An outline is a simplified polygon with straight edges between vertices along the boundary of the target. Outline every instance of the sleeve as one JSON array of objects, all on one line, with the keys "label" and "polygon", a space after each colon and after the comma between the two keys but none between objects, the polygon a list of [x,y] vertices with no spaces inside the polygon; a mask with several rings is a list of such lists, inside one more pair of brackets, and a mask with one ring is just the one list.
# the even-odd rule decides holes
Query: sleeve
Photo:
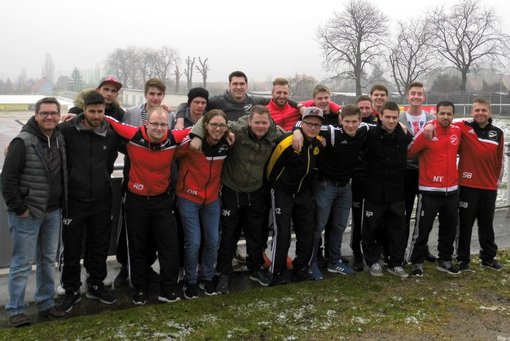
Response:
[{"label": "sleeve", "polygon": [[282,140],[275,148],[272,153],[267,165],[266,172],[266,177],[270,182],[274,182],[276,177],[275,178],[274,174],[278,174],[283,166],[285,158],[286,158],[285,153],[288,147],[288,143],[284,143]]},{"label": "sleeve", "polygon": [[254,104],[259,105],[268,105],[269,103],[271,98],[259,96],[253,96],[252,99]]},{"label": "sleeve", "polygon": [[16,138],[9,144],[1,175],[1,184],[3,197],[8,208],[19,215],[25,212],[27,208],[24,203],[20,189],[19,181],[20,179],[20,175],[25,167],[25,163],[26,149],[23,140]]},{"label": "sleeve", "polygon": [[201,117],[195,124],[191,130],[190,133],[190,137],[197,137],[201,139],[204,139],[205,135],[205,131],[203,123],[203,117]]},{"label": "sleeve", "polygon": [[189,152],[190,141],[191,141],[188,137],[181,142],[177,148],[175,157],[177,158],[181,158],[186,156]]},{"label": "sleeve", "polygon": [[411,143],[408,148],[407,157],[409,159],[411,159],[417,156],[426,146],[428,140],[424,137],[423,130],[420,130],[416,135]]},{"label": "sleeve", "polygon": [[501,132],[501,135],[497,150],[497,166],[500,171],[500,173],[498,177],[498,181],[499,185],[502,181],[502,179],[504,172],[504,146],[505,148],[504,139],[504,134],[505,133]]},{"label": "sleeve", "polygon": [[172,130],[171,132],[173,135],[177,144],[181,143],[184,139],[185,138],[187,137],[191,130],[191,128],[184,128],[186,129]]},{"label": "sleeve", "polygon": [[138,130],[140,128],[123,123],[121,123],[109,116],[105,116],[105,118],[115,132],[120,136],[125,139],[131,140],[134,136]]},{"label": "sleeve", "polygon": [[339,113],[341,110],[341,106],[336,103],[332,101],[330,101],[329,104],[329,108],[330,112],[335,113]]},{"label": "sleeve", "polygon": [[175,119],[184,118],[185,116],[186,109],[187,105],[187,103],[181,103],[177,108],[176,110]]}]

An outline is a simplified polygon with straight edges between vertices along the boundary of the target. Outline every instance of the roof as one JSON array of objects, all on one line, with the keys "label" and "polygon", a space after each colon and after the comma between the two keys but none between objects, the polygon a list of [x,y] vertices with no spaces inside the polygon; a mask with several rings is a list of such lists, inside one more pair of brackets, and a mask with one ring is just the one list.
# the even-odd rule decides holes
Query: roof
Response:
[{"label": "roof", "polygon": [[[39,100],[48,96],[42,95],[0,95],[0,104],[35,104]],[[55,96],[62,106],[63,105],[73,106],[73,100],[63,97]]]}]

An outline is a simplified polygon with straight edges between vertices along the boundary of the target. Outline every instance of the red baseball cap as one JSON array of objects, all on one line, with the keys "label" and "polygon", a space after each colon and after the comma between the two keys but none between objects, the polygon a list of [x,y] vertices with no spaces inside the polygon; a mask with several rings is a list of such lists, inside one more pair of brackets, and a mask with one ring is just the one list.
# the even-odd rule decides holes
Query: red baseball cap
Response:
[{"label": "red baseball cap", "polygon": [[122,87],[122,83],[118,80],[118,78],[112,75],[108,75],[104,77],[103,77],[100,82],[98,86],[99,89],[105,83],[110,83],[116,86],[119,91]]}]

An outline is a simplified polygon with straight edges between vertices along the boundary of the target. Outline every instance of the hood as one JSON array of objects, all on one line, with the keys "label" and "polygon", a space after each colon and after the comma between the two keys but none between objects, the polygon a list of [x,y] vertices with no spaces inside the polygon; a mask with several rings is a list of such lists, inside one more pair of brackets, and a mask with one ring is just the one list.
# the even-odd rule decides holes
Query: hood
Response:
[{"label": "hood", "polygon": [[[27,132],[33,135],[46,142],[50,142],[47,140],[49,140],[47,136],[43,134],[38,125],[36,119],[35,121],[35,116],[32,116],[22,128],[21,131]],[[52,140],[55,139],[58,126],[53,132],[51,138]]]},{"label": "hood", "polygon": [[75,117],[72,124],[74,126],[76,130],[81,131],[90,131],[95,134],[102,137],[106,137],[109,124],[106,120],[103,120],[102,125],[95,129],[91,129],[86,126],[83,122],[86,116],[82,113]]}]

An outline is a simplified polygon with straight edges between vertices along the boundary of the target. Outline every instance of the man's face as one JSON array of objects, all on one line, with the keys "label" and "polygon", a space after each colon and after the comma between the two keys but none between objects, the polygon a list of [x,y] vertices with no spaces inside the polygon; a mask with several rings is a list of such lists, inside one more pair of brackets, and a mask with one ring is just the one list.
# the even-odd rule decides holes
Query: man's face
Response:
[{"label": "man's face", "polygon": [[145,94],[145,98],[149,107],[153,107],[160,106],[163,100],[165,95],[162,91],[155,87],[149,87],[147,93]]},{"label": "man's face", "polygon": [[350,136],[354,136],[360,124],[360,118],[356,115],[349,115],[342,118],[340,114],[339,116],[340,120],[340,123],[345,133]]},{"label": "man's face", "polygon": [[264,137],[267,133],[269,129],[270,125],[270,119],[268,115],[264,114],[254,113],[253,117],[249,121],[249,126],[252,132],[256,137],[258,139],[260,139]]},{"label": "man's face", "polygon": [[449,106],[439,106],[439,107],[437,111],[437,119],[439,124],[443,127],[447,127],[452,123],[454,114],[453,107]]},{"label": "man's face", "polygon": [[53,103],[42,103],[38,111],[35,115],[35,119],[41,131],[46,135],[50,135],[57,126],[60,119],[60,114],[57,105]]},{"label": "man's face", "polygon": [[325,112],[329,112],[329,110],[330,94],[327,92],[318,92],[315,96],[313,100],[314,100],[316,106],[321,109]]},{"label": "man's face", "polygon": [[192,115],[199,116],[204,115],[207,104],[207,100],[205,98],[201,97],[195,97],[190,103],[190,111]]},{"label": "man's face", "polygon": [[103,104],[92,104],[84,107],[84,117],[85,115],[84,124],[90,129],[94,129],[100,126],[101,126],[102,123],[104,119],[105,109],[105,105]]},{"label": "man's face", "polygon": [[386,109],[382,114],[381,112],[381,122],[382,126],[386,131],[391,132],[395,129],[399,121],[399,111],[397,110],[390,110]]},{"label": "man's face", "polygon": [[474,122],[475,122],[482,127],[483,127],[488,124],[488,121],[491,116],[491,113],[489,105],[484,104],[480,103],[473,103],[472,109],[471,110],[471,114],[473,118]]},{"label": "man's face", "polygon": [[381,90],[376,90],[372,93],[371,97],[373,102],[373,105],[379,112],[381,107],[385,104],[387,100],[387,96],[385,91]]},{"label": "man's face", "polygon": [[273,101],[279,106],[283,106],[288,102],[290,95],[289,90],[289,86],[287,85],[275,85],[273,86],[272,95]]},{"label": "man's face", "polygon": [[370,116],[372,113],[372,104],[371,102],[367,100],[359,101],[357,105],[361,112],[362,117],[364,118]]},{"label": "man's face", "polygon": [[422,87],[415,86],[410,88],[407,95],[407,99],[410,105],[413,106],[420,106],[424,103],[425,99],[425,95],[424,88]]},{"label": "man's face", "polygon": [[119,92],[116,86],[110,83],[105,83],[100,87],[96,90],[96,91],[103,96],[104,99],[106,104],[112,104],[118,97]]},{"label": "man's face", "polygon": [[158,142],[162,140],[166,133],[168,129],[168,115],[163,109],[153,112],[148,119],[146,125],[147,130],[147,134],[151,142]]},{"label": "man's face", "polygon": [[246,81],[245,81],[244,77],[232,77],[232,79],[230,83],[229,84],[229,90],[232,96],[235,100],[239,102],[243,101],[246,96],[248,86]]},{"label": "man's face", "polygon": [[307,116],[309,117],[305,117],[302,121],[302,128],[303,133],[307,138],[311,139],[316,137],[320,131],[320,129],[322,125],[322,120],[319,118],[315,116]]}]

